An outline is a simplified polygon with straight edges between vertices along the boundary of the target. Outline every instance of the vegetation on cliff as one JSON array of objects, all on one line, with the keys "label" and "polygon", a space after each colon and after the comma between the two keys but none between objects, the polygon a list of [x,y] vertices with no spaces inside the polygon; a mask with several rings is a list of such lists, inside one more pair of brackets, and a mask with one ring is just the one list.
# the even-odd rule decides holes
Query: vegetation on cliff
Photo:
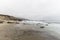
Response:
[{"label": "vegetation on cliff", "polygon": [[7,15],[0,14],[0,20],[10,20],[17,21],[28,20],[23,18],[18,18],[13,16]]}]

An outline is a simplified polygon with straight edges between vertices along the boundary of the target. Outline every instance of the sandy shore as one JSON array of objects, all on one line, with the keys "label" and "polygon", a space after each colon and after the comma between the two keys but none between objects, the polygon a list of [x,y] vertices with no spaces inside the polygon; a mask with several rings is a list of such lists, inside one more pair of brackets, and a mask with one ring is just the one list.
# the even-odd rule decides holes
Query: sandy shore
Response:
[{"label": "sandy shore", "polygon": [[0,40],[56,40],[60,40],[60,39],[56,38],[58,37],[55,37],[55,35],[51,35],[50,32],[44,29],[42,29],[38,26],[28,25],[16,24],[0,24]]}]

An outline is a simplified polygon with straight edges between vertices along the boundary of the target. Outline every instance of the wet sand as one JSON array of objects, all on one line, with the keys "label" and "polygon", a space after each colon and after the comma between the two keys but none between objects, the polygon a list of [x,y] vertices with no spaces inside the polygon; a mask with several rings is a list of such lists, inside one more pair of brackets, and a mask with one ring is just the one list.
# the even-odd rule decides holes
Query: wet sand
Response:
[{"label": "wet sand", "polygon": [[41,29],[40,27],[36,26],[29,25],[25,25],[19,24],[20,25],[14,24],[0,24],[0,40],[60,40],[60,39],[58,39],[55,35],[51,35],[50,31],[44,30],[46,29]]}]

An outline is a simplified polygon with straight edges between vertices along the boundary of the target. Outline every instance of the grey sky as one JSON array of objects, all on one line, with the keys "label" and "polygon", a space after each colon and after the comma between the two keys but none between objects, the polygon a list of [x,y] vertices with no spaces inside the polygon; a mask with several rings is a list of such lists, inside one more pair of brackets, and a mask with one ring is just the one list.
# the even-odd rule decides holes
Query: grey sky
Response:
[{"label": "grey sky", "polygon": [[0,11],[4,12],[0,14],[6,14],[15,16],[28,18],[33,19],[37,19],[48,16],[60,16],[60,0],[0,0]]}]

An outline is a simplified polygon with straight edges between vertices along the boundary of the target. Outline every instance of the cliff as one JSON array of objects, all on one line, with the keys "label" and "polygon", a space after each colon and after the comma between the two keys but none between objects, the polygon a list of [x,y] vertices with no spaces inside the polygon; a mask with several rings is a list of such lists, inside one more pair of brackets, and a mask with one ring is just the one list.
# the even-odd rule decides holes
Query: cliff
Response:
[{"label": "cliff", "polygon": [[0,14],[0,20],[9,20],[18,21],[27,20],[23,18],[18,18],[13,16],[7,15]]}]

